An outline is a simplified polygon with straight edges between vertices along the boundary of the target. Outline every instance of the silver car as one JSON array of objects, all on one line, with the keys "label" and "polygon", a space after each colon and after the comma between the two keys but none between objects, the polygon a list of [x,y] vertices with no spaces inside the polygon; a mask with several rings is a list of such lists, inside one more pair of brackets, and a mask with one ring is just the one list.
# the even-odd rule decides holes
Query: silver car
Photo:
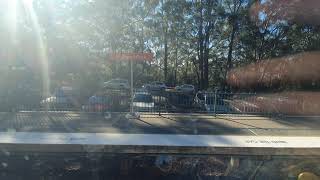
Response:
[{"label": "silver car", "polygon": [[166,83],[160,82],[151,82],[153,83],[143,85],[143,88],[147,89],[149,91],[163,91],[168,87],[164,84]]},{"label": "silver car", "polygon": [[122,79],[113,79],[109,81],[104,83],[103,86],[104,88],[111,89],[130,89],[129,83],[128,80]]},{"label": "silver car", "polygon": [[195,87],[192,85],[188,84],[184,84],[180,86],[176,86],[175,90],[176,88],[176,90],[181,92],[186,93],[194,94],[195,92]]}]

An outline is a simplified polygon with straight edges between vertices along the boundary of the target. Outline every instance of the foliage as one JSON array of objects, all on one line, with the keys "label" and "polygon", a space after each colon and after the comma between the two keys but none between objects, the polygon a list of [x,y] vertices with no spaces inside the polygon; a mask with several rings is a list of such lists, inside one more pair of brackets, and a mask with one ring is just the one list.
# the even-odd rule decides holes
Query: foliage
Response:
[{"label": "foliage", "polygon": [[[288,21],[275,21],[273,17],[269,18],[256,14],[252,14],[252,2],[248,0],[129,0],[125,1],[103,0],[80,0],[74,1],[58,0],[54,1],[34,0],[32,10],[28,11],[22,4],[18,5],[19,13],[15,31],[4,23],[0,28],[5,32],[1,34],[2,45],[7,47],[1,50],[2,67],[12,66],[13,62],[22,61],[24,66],[33,72],[35,78],[25,77],[27,79],[32,79],[37,86],[44,91],[44,81],[49,77],[50,93],[56,88],[65,84],[74,86],[87,96],[95,92],[103,82],[113,78],[123,78],[130,79],[130,67],[128,62],[117,62],[109,61],[108,53],[135,52],[153,52],[155,57],[153,62],[134,62],[134,72],[135,86],[140,86],[151,81],[164,81],[171,86],[184,83],[194,84],[200,89],[212,89],[218,86],[226,88],[226,74],[231,68],[266,59],[311,50],[319,50],[319,28],[311,25],[303,25]],[[48,61],[48,72],[43,71],[44,61]],[[36,18],[31,15],[33,10]],[[1,82],[5,82],[4,75]],[[5,73],[4,67],[1,71]],[[13,38],[12,34],[17,35]]]}]

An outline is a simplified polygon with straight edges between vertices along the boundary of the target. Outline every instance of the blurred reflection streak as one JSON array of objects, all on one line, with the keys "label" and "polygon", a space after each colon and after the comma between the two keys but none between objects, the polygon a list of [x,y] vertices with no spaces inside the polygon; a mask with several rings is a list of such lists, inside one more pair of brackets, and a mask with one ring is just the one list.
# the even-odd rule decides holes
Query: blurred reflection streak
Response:
[{"label": "blurred reflection streak", "polygon": [[17,37],[17,33],[16,35],[17,31],[17,0],[11,0],[10,3],[8,1],[8,7],[9,13],[8,17],[10,32],[9,30],[10,34],[11,42],[15,42],[14,43],[18,40],[16,39]]},{"label": "blurred reflection streak", "polygon": [[250,9],[251,16],[252,20],[258,23],[261,19],[266,20],[267,17],[267,22],[272,23],[284,21],[291,23],[303,24],[316,25],[320,25],[320,0],[264,0],[266,1],[257,2],[252,5]]},{"label": "blurred reflection streak", "polygon": [[260,94],[249,97],[242,99],[233,99],[230,103],[234,109],[236,109],[241,112],[245,110],[254,106],[255,112],[261,112],[286,115],[320,115],[320,92],[295,91],[289,92],[273,93],[269,93]]},{"label": "blurred reflection streak", "polygon": [[[249,108],[253,108],[258,112],[262,112],[289,115],[320,115],[320,92],[305,91],[307,89],[318,89],[320,84],[320,51],[306,52],[289,56],[264,60],[242,67],[233,69],[228,72],[227,79],[228,84],[237,90],[249,90],[264,91],[260,95],[256,95],[242,99],[234,98],[230,103],[235,109],[241,112]],[[293,24],[302,25],[311,25],[315,27],[320,25],[320,0],[266,0],[264,1],[257,1],[253,3],[250,9],[251,19],[260,27],[266,28],[278,24],[284,24],[289,25]],[[292,92],[268,93],[273,92],[288,90],[289,88]],[[294,91],[303,89],[304,91]]]},{"label": "blurred reflection streak", "polygon": [[252,89],[275,88],[285,88],[289,86],[298,88],[303,87],[315,87],[320,84],[320,54],[319,50],[314,52],[306,52],[298,54],[285,57],[270,59],[263,60],[256,63],[250,64],[244,67],[236,68],[228,72],[227,81],[232,87],[239,88]]},{"label": "blurred reflection streak", "polygon": [[35,41],[38,51],[38,57],[41,64],[42,78],[43,88],[42,86],[43,95],[47,96],[49,95],[50,85],[49,72],[48,57],[47,52],[47,48],[45,44],[45,40],[41,31],[41,28],[39,24],[38,18],[34,10],[33,5],[33,0],[23,0],[23,6],[25,7],[27,14],[28,14],[31,21],[32,25],[37,37],[36,42]]}]

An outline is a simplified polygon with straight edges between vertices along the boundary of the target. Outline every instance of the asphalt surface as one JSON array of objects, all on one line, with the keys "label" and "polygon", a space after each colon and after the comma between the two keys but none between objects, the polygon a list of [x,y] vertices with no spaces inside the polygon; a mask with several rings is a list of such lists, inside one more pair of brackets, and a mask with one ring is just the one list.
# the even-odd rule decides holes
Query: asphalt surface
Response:
[{"label": "asphalt surface", "polygon": [[[93,179],[97,180],[102,179],[122,180],[127,179],[137,179],[141,180],[148,179],[198,179],[199,175],[203,179],[295,179],[302,171],[319,172],[319,156],[302,157],[298,156],[277,156],[271,157],[241,156],[237,157],[232,155],[237,165],[230,169],[228,165],[232,156],[215,155],[205,156],[201,155],[197,156],[183,155],[175,156],[165,155],[119,154],[97,153],[89,151],[81,154],[73,153],[51,153],[17,152],[9,151],[4,148],[0,148],[0,179],[69,179]],[[203,134],[214,135],[273,136],[320,136],[320,126],[319,117],[314,116],[306,117],[272,117],[252,115],[243,115],[221,114],[216,116],[209,114],[156,114],[141,114],[137,117],[131,117],[124,113],[114,113],[109,116],[100,113],[66,112],[13,112],[9,113],[0,113],[0,132],[44,132],[67,133],[122,133],[145,134]]]},{"label": "asphalt surface", "polygon": [[63,133],[70,132],[75,133],[79,132],[90,133],[119,133],[142,134],[187,134],[230,135],[273,136],[320,136],[320,116],[283,116],[271,117],[259,115],[221,114],[215,116],[212,114],[147,114],[140,114],[135,117],[128,116],[128,113],[118,113],[108,114],[96,113],[74,112],[11,112],[9,113],[0,113],[0,132],[56,132]]}]

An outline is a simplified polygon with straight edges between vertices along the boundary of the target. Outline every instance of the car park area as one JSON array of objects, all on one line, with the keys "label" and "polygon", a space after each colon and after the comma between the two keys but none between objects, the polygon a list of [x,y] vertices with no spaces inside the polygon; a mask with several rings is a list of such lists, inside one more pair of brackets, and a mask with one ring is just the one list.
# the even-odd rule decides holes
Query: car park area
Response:
[{"label": "car park area", "polygon": [[[19,179],[18,175],[26,169],[31,171],[24,176],[33,179],[48,179],[58,176],[62,179],[110,178],[115,179],[195,179],[189,175],[195,170],[202,179],[210,179],[218,177],[222,179],[242,179],[266,177],[270,179],[280,179],[290,173],[294,177],[305,170],[298,165],[305,162],[311,167],[315,167],[319,162],[320,143],[315,143],[320,135],[320,128],[319,115],[315,114],[308,115],[292,113],[300,102],[289,101],[286,94],[280,94],[276,97],[271,98],[264,94],[212,91],[194,91],[192,86],[183,85],[173,88],[141,88],[130,91],[125,80],[112,81],[94,93],[81,97],[69,88],[67,92],[60,90],[50,96],[42,98],[38,105],[25,104],[16,109],[0,112],[0,158],[2,158],[0,179]],[[286,168],[295,164],[296,172]],[[147,171],[151,173],[140,176],[138,172]],[[243,167],[241,172],[234,170],[238,167]],[[316,172],[317,168],[309,168],[311,172]],[[207,171],[197,171],[197,166]],[[278,175],[269,173],[270,169]]]},{"label": "car park area", "polygon": [[[319,129],[317,119],[318,115],[306,116],[302,114],[298,114],[286,113],[294,110],[298,102],[285,101],[286,97],[282,95],[278,98],[268,99],[264,94],[248,93],[235,93],[215,91],[201,91],[197,92],[185,91],[178,89],[188,85],[182,85],[175,89],[164,89],[152,90],[144,87],[134,90],[132,95],[130,89],[119,87],[105,87],[81,101],[68,89],[67,93],[60,90],[58,95],[46,98],[40,102],[38,108],[28,108],[28,104],[14,111],[1,113],[0,119],[2,119],[1,124],[2,131],[61,132],[86,132],[109,133],[135,133],[168,134],[186,134],[235,135],[246,135],[261,136],[265,135],[282,136],[299,135],[310,136],[319,134]],[[116,79],[109,82],[125,82],[125,80]],[[260,99],[266,99],[269,101],[263,101]],[[264,106],[268,106],[267,110]]]}]

